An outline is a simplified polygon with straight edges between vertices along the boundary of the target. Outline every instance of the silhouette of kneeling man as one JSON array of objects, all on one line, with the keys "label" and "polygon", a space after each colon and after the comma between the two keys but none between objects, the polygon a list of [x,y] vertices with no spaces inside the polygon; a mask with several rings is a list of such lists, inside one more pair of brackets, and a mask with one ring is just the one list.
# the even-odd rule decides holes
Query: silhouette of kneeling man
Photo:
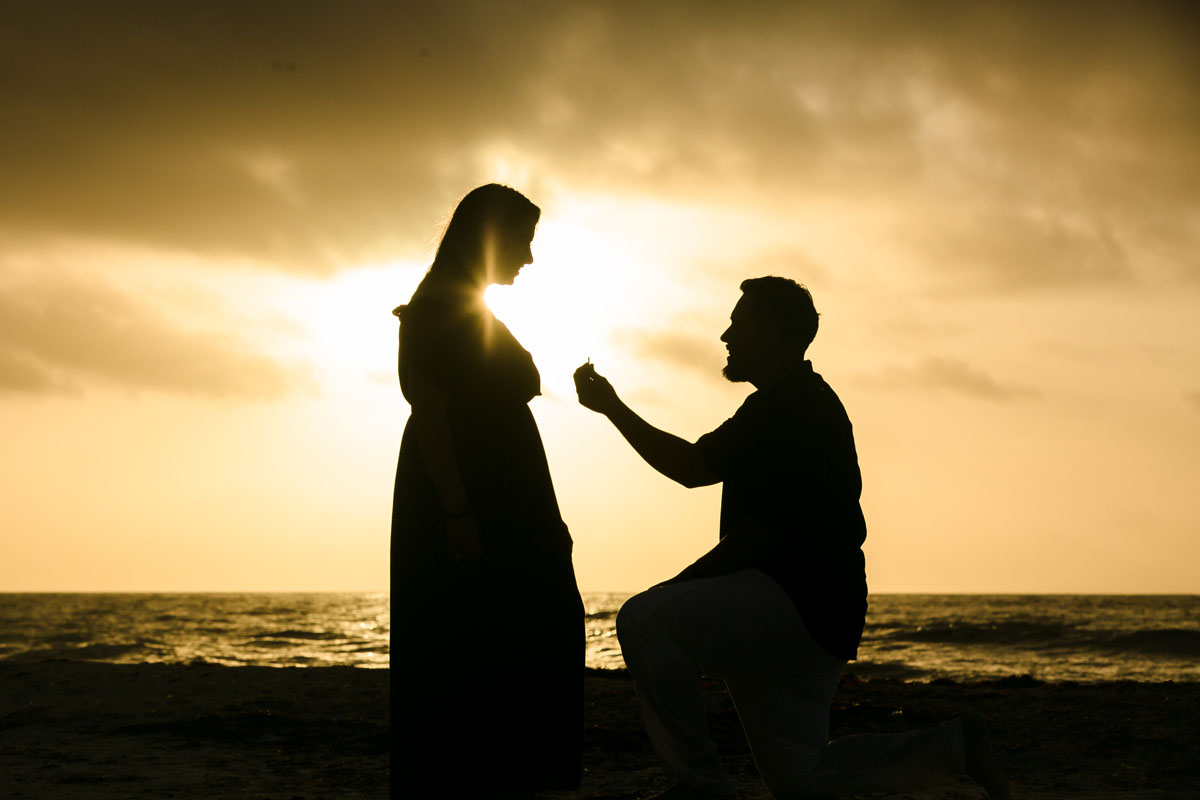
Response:
[{"label": "silhouette of kneeling man", "polygon": [[776,798],[800,798],[917,789],[965,772],[995,798],[1009,798],[1007,780],[992,752],[984,720],[974,715],[942,723],[937,728],[897,734],[849,736],[828,741],[828,709],[846,662],[855,658],[864,626],[867,590],[862,545],[867,531],[859,502],[861,482],[851,424],[838,397],[804,357],[819,324],[808,289],[783,277],[744,280],[728,329],[720,336],[728,351],[724,377],[756,388],[732,417],[693,444],[650,425],[628,407],[589,362],[575,371],[579,403],[606,416],[648,465],[687,488],[723,482],[719,543],[673,578],[629,599],[617,615],[618,638],[636,687],[646,730],[665,768],[678,782],[659,798],[734,798],[734,782],[721,764],[708,732],[699,675],[722,677],[732,697],[764,782]]}]

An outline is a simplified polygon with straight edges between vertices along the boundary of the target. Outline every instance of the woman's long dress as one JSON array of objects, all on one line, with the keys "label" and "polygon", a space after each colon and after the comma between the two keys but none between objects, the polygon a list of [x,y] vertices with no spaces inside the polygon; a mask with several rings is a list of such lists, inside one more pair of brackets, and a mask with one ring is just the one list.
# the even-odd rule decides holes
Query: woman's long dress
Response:
[{"label": "woman's long dress", "polygon": [[560,515],[541,438],[527,403],[540,392],[540,377],[530,356],[477,297],[443,291],[419,295],[401,311],[400,376],[407,398],[414,368],[448,394],[447,419],[465,492],[480,529],[484,553],[479,572],[465,578],[447,559],[445,515],[424,461],[411,417],[403,435],[396,478],[392,524],[392,796],[410,797],[412,786],[431,774],[438,783],[464,791],[569,789],[578,787],[581,767],[584,612],[571,564],[572,541]]}]

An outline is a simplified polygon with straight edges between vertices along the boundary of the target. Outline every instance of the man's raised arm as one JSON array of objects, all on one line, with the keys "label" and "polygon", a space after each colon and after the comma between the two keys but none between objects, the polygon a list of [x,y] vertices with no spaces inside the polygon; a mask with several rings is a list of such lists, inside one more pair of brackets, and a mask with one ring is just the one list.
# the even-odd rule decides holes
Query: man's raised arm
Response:
[{"label": "man's raised arm", "polygon": [[590,362],[579,367],[573,374],[579,400],[582,405],[607,417],[639,455],[653,468],[667,477],[689,488],[714,484],[719,480],[708,468],[695,444],[650,425],[620,400],[608,380],[596,373]]}]

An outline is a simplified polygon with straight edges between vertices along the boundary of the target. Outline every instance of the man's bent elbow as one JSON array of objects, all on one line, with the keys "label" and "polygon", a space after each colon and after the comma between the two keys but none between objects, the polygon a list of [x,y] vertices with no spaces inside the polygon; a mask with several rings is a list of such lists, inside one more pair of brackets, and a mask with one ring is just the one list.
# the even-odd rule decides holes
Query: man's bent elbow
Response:
[{"label": "man's bent elbow", "polygon": [[697,455],[674,479],[688,489],[712,485],[721,482],[719,478],[711,472],[706,463]]},{"label": "man's bent elbow", "polygon": [[697,488],[712,485],[719,482],[716,478],[708,476],[687,476],[685,477],[677,478],[676,481],[686,488]]}]

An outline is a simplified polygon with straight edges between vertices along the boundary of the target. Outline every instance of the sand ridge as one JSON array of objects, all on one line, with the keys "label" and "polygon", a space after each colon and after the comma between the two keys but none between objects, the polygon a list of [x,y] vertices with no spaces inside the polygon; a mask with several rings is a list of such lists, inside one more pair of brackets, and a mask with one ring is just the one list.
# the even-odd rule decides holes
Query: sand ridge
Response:
[{"label": "sand ridge", "polygon": [[[53,661],[27,664],[0,664],[0,798],[258,798],[268,800],[389,797],[388,671],[345,667],[286,668]],[[1013,784],[1013,797],[1031,800],[1180,800],[1200,797],[1200,683],[1047,684],[1028,678],[969,683],[906,683],[894,680],[846,678],[835,700],[831,724],[833,736],[925,727],[974,709],[986,716]],[[670,785],[651,753],[638,717],[632,681],[624,671],[587,670],[583,786],[579,793],[546,793],[545,800],[635,800]],[[713,734],[738,784],[741,800],[768,800],[728,697],[719,681],[705,681]],[[982,797],[981,790],[965,779],[929,791],[892,796],[913,800],[965,800]],[[431,797],[454,798],[452,776],[421,776],[441,789]]]}]

